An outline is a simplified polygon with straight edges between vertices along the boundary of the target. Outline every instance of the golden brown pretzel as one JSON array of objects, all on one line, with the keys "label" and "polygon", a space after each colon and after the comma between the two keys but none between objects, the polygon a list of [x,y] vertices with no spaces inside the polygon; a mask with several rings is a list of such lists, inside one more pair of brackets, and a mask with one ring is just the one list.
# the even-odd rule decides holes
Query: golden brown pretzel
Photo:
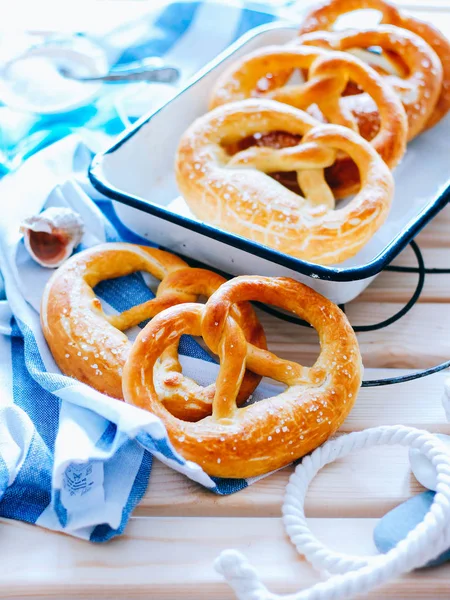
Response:
[{"label": "golden brown pretzel", "polygon": [[[91,248],[73,256],[56,271],[47,284],[41,303],[41,322],[44,334],[57,365],[67,375],[73,377],[114,398],[122,399],[122,369],[132,344],[123,331],[175,304],[195,301],[198,295],[210,295],[226,280],[220,276],[204,269],[191,269],[184,261],[172,254],[156,249],[124,243],[110,243]],[[199,390],[195,382],[183,376],[177,356],[177,344],[170,346],[156,368],[156,378],[159,391],[174,413],[186,419],[195,420],[211,413],[211,403],[214,392],[214,386]],[[119,315],[107,316],[93,290],[100,281],[126,275],[137,271],[148,272],[162,281],[158,288],[156,297]],[[266,348],[264,333],[251,307],[245,304],[238,307],[235,316],[248,340],[260,347]],[[260,377],[249,372],[245,375],[238,399],[239,403],[245,401],[259,383]]]},{"label": "golden brown pretzel", "polygon": [[[362,61],[345,52],[327,52],[322,49],[303,46],[270,46],[249,53],[234,63],[217,81],[210,100],[210,108],[232,101],[253,97],[270,98],[304,110],[313,107],[315,116],[319,107],[319,119],[325,117],[329,122],[349,127],[359,132],[358,120],[346,104],[346,100],[354,98],[340,98],[349,82],[354,82],[373,99],[378,120],[378,131],[370,139],[373,146],[391,169],[399,163],[406,149],[407,127],[405,112],[399,99],[388,83],[377,73]],[[359,174],[355,164],[347,157],[340,157],[333,166],[331,176],[333,191],[336,197],[344,197],[357,191],[359,187]],[[308,80],[300,84],[284,86],[288,77],[295,69],[308,70]],[[425,45],[419,37],[418,42]],[[364,127],[360,133],[364,136]]]},{"label": "golden brown pretzel", "polygon": [[[174,343],[166,350],[155,369],[155,382],[159,397],[163,399],[166,408],[173,414],[185,420],[196,421],[211,414],[213,400],[215,392],[215,384],[204,388],[188,377],[183,376],[181,366],[178,359],[178,344]],[[209,298],[226,280],[221,276],[209,270],[194,268],[188,268],[169,273],[161,282],[157,291],[157,298],[169,297],[176,293],[183,297],[192,294]],[[233,312],[233,316],[241,328],[247,341],[263,349],[267,348],[264,330],[249,303],[239,303]],[[246,371],[237,398],[238,406],[246,401],[260,382],[261,377],[250,371]]]},{"label": "golden brown pretzel", "polygon": [[[297,43],[318,46],[327,47],[333,50],[350,51],[360,48],[379,47],[384,51],[400,57],[405,69],[405,76],[399,76],[391,74],[384,77],[401,99],[408,118],[408,140],[412,139],[425,128],[435,109],[442,87],[442,67],[439,58],[432,48],[420,37],[406,30],[393,26],[386,25],[359,31],[349,30],[330,32],[315,32],[300,37]],[[346,97],[344,102],[356,116],[370,122],[375,132],[381,127],[377,103],[373,97],[358,94]]]},{"label": "golden brown pretzel", "polygon": [[[174,447],[185,458],[196,462],[211,476],[245,478],[260,475],[284,466],[313,450],[338,429],[352,408],[361,383],[362,365],[356,337],[344,314],[337,306],[311,289],[291,279],[253,276],[236,278],[223,285],[208,301],[206,305],[186,304],[168,309],[151,321],[139,335],[130,353],[124,369],[123,390],[126,401],[148,410],[162,419]],[[154,384],[153,365],[171,342],[168,331],[179,337],[185,333],[202,336],[211,350],[219,354],[221,366],[217,380],[212,415],[195,423],[188,423],[173,416],[160,401]],[[255,300],[281,307],[310,322],[318,330],[322,351],[313,367],[306,368],[248,344],[231,314],[234,303]],[[253,371],[286,384],[288,388],[278,395],[238,409],[235,398],[246,366]]]},{"label": "golden brown pretzel", "polygon": [[441,62],[443,71],[443,81],[440,95],[434,110],[427,123],[428,128],[436,124],[450,110],[450,43],[444,35],[435,27],[431,24],[406,14],[384,0],[326,0],[323,4],[311,10],[300,27],[300,35],[315,31],[330,30],[340,16],[352,11],[362,9],[374,9],[380,11],[382,15],[381,23],[393,25],[410,31],[421,37],[431,46],[438,56]]},{"label": "golden brown pretzel", "polygon": [[[389,169],[371,145],[350,129],[334,125],[323,125],[305,112],[272,100],[256,99],[227,104],[213,110],[196,121],[182,137],[177,153],[176,174],[179,188],[191,210],[205,221],[288,254],[313,262],[324,264],[338,263],[356,254],[382,224],[388,213],[393,193],[393,180]],[[347,153],[357,164],[361,177],[361,189],[346,207],[334,210],[334,197],[324,179],[323,169],[333,164],[338,150]],[[303,136],[300,143],[290,148],[279,149],[252,147],[230,156],[224,146],[260,132],[287,131],[296,136]],[[265,174],[276,171],[297,171],[304,198],[290,191]]]}]

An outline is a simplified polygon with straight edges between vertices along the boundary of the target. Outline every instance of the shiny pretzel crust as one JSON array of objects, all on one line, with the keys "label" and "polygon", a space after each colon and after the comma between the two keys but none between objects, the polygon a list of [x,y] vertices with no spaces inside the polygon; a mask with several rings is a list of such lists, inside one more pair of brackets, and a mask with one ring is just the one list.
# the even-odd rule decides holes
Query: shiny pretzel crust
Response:
[{"label": "shiny pretzel crust", "polygon": [[[123,389],[126,401],[152,412],[163,420],[173,445],[185,459],[195,461],[211,476],[245,478],[260,475],[284,466],[306,454],[321,444],[340,427],[353,406],[361,383],[362,365],[356,336],[343,312],[334,304],[311,289],[291,279],[253,276],[236,278],[223,285],[209,300],[206,305],[186,304],[168,309],[153,319],[139,335],[130,353],[124,370]],[[153,366],[170,342],[168,332],[178,336],[184,333],[202,335],[210,349],[220,354],[221,367],[217,382],[212,415],[193,424],[177,419],[161,404],[154,386]],[[310,322],[318,331],[322,350],[314,366],[309,369],[292,362],[280,359],[269,352],[257,349],[246,342],[231,316],[230,310],[234,303],[254,300],[279,306]],[[286,383],[288,388],[278,395],[238,409],[233,402],[245,364],[254,371]]]},{"label": "shiny pretzel crust", "polygon": [[[339,263],[355,254],[373,235],[385,220],[392,200],[394,184],[389,169],[371,145],[350,129],[334,125],[323,125],[305,112],[272,100],[257,99],[225,104],[199,118],[184,134],[179,145],[176,160],[176,175],[179,189],[192,211],[204,221],[290,255],[319,264]],[[311,149],[309,160],[300,163],[300,170],[305,169],[312,195],[316,187],[316,198],[313,203],[290,191],[256,168],[246,168],[253,149],[230,157],[221,145],[235,142],[254,133],[280,130],[304,136],[298,150]],[[357,165],[360,172],[361,190],[343,209],[331,210],[326,205],[326,196],[330,191],[323,179],[323,167],[334,163],[325,161],[329,153],[336,150],[347,152]],[[285,171],[296,171],[295,150],[289,148],[289,156],[273,165],[262,164],[266,172],[280,170],[286,160]]]},{"label": "shiny pretzel crust", "polygon": [[[41,321],[42,329],[55,361],[63,373],[80,381],[114,398],[122,399],[122,370],[132,344],[123,331],[157,314],[168,307],[184,302],[194,302],[199,295],[210,296],[226,279],[208,270],[190,268],[183,260],[168,252],[127,243],[107,243],[81,252],[67,261],[51,277],[45,289],[41,303]],[[185,419],[195,420],[211,413],[211,404],[215,387],[201,388],[192,380],[183,376],[178,359],[177,344],[172,344],[166,351],[155,371],[156,383],[160,396],[172,412]],[[119,315],[106,316],[93,290],[100,281],[130,274],[137,271],[147,272],[161,280],[156,297]],[[266,347],[264,332],[252,308],[246,303],[236,307],[235,317],[248,341],[262,348]],[[260,377],[247,371],[238,398],[238,403],[244,402],[259,383]]]},{"label": "shiny pretzel crust", "polygon": [[352,11],[362,9],[372,9],[380,11],[382,15],[381,23],[392,25],[408,30],[416,34],[426,41],[436,53],[441,61],[443,72],[443,81],[439,98],[433,112],[427,122],[426,127],[429,128],[433,126],[446,115],[450,108],[450,42],[434,25],[411,16],[398,9],[393,5],[383,0],[326,0],[325,2],[310,11],[301,25],[299,33],[301,35],[316,31],[322,31],[331,30],[334,24],[340,16]]},{"label": "shiny pretzel crust", "polygon": [[[392,86],[402,101],[408,120],[408,141],[412,139],[424,129],[434,113],[442,89],[443,77],[442,65],[435,51],[419,36],[405,29],[388,25],[381,25],[374,28],[359,31],[349,30],[330,32],[317,32],[303,35],[298,38],[298,44],[318,46],[332,50],[347,51],[379,45],[384,51],[393,52],[399,56],[406,67],[407,73],[403,78],[391,74],[383,77],[387,85]],[[365,119],[377,130],[380,124],[379,111],[376,101],[365,94],[347,96],[343,101],[360,120]]]},{"label": "shiny pretzel crust", "polygon": [[[273,99],[310,112],[322,120],[352,128],[366,138],[381,156],[387,165],[392,169],[399,163],[405,153],[408,130],[408,125],[404,109],[399,98],[386,80],[363,61],[345,52],[328,51],[317,47],[313,40],[310,46],[270,46],[259,49],[240,58],[225,71],[216,83],[209,102],[211,108],[233,101],[254,97]],[[359,190],[358,170],[348,157],[338,157],[331,170],[332,189],[335,197],[343,198]],[[295,69],[305,70],[309,75],[304,83],[286,86],[286,82]],[[355,96],[341,97],[348,82],[357,83],[365,93]],[[429,110],[424,116],[420,113],[422,126],[435,104],[439,93],[441,78],[433,96],[428,102]],[[330,50],[332,46],[332,32],[322,44]],[[421,39],[417,37],[417,44],[427,46]],[[367,100],[370,104],[370,113],[366,111]],[[435,58],[440,69],[438,58],[430,48]],[[422,111],[422,105],[419,105],[416,112]]]}]

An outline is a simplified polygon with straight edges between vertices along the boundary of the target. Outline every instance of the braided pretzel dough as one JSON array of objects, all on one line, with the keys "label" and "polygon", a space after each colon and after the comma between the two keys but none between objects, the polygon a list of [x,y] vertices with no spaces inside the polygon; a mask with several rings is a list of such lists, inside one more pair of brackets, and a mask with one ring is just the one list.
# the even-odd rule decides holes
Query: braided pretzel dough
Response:
[{"label": "braided pretzel dough", "polygon": [[433,126],[446,115],[450,108],[450,43],[444,35],[435,27],[431,24],[406,14],[384,0],[326,0],[323,4],[311,10],[305,19],[299,31],[300,35],[315,31],[330,30],[340,16],[358,9],[375,9],[382,13],[381,23],[393,25],[411,31],[424,39],[435,52],[439,58],[443,69],[443,81],[439,98],[433,112],[425,125],[429,128]]},{"label": "braided pretzel dough", "polygon": [[[315,45],[334,50],[351,51],[356,48],[381,47],[383,51],[399,56],[406,69],[406,74],[402,76],[391,74],[384,77],[401,99],[408,118],[408,140],[412,139],[425,128],[435,109],[442,87],[442,65],[436,53],[422,38],[406,30],[393,26],[385,25],[374,28],[357,31],[316,32],[299,37],[298,43]],[[360,120],[370,123],[373,131],[368,134],[373,135],[382,125],[378,116],[379,108],[374,98],[367,95],[356,94],[346,97],[344,102]]]},{"label": "braided pretzel dough", "polygon": [[[45,337],[55,360],[62,372],[114,398],[122,399],[122,369],[132,344],[122,331],[154,316],[168,307],[184,302],[195,302],[198,295],[210,296],[226,280],[213,272],[201,269],[192,269],[181,259],[167,252],[147,247],[123,243],[111,243],[93,247],[74,256],[61,266],[49,280],[43,295],[41,309],[41,323]],[[214,385],[204,389],[183,375],[178,359],[178,343],[172,343],[161,358],[155,371],[158,392],[173,413],[185,419],[195,420],[211,414],[211,404],[215,390]],[[121,314],[109,316],[104,313],[100,302],[92,289],[101,281],[130,274],[137,271],[147,272],[161,280],[156,297]],[[266,348],[264,332],[249,304],[239,304],[234,315],[248,341],[262,348]],[[238,403],[244,402],[257,386],[261,378],[253,373],[246,372],[238,397]]]},{"label": "braided pretzel dough", "polygon": [[[245,478],[259,475],[284,466],[322,444],[343,422],[354,404],[361,383],[362,365],[356,337],[343,312],[334,304],[310,288],[291,279],[253,276],[236,278],[226,283],[210,297],[206,305],[185,304],[170,308],[153,319],[140,334],[131,350],[124,369],[123,390],[126,401],[148,410],[162,418],[175,449],[186,459],[195,461],[211,476]],[[172,341],[170,334],[178,337],[186,333],[202,336],[209,348],[219,355],[221,365],[216,384],[212,415],[194,424],[182,421],[171,414],[160,401],[155,386],[153,368],[158,358]],[[318,330],[322,351],[313,367],[307,368],[293,362],[281,359],[271,353],[247,343],[240,328],[231,315],[234,303],[255,300],[281,307],[310,322]],[[246,366],[256,373],[270,377],[287,385],[287,389],[278,395],[238,409],[235,399]]]},{"label": "braided pretzel dough", "polygon": [[[381,225],[387,216],[393,193],[393,180],[389,169],[371,145],[350,129],[334,125],[323,125],[306,113],[284,104],[270,100],[256,99],[227,104],[213,110],[194,122],[181,139],[176,158],[176,175],[179,188],[191,210],[205,221],[288,254],[320,264],[338,263],[356,254]],[[357,164],[361,178],[361,190],[344,208],[334,211],[334,197],[324,178],[323,169],[333,164],[337,149],[346,152]],[[279,130],[303,137],[300,143],[290,148],[279,149],[251,147],[230,157],[223,146],[259,132],[267,132]],[[305,197],[295,194],[264,174],[275,171],[297,171],[299,184]]]},{"label": "braided pretzel dough", "polygon": [[[360,96],[341,97],[350,81],[355,83],[374,99],[375,113],[378,118],[378,133],[370,138],[373,146],[391,169],[399,163],[406,149],[407,127],[405,112],[397,95],[381,76],[359,59],[344,52],[327,52],[321,49],[303,46],[270,46],[249,53],[232,65],[218,80],[213,91],[210,103],[211,108],[228,102],[253,97],[270,98],[304,110],[312,107],[320,109],[319,118],[325,117],[329,122],[349,127],[364,135],[367,127],[359,123],[345,102]],[[344,197],[357,191],[359,187],[359,175],[357,167],[348,157],[340,157],[332,167],[331,179],[333,192],[338,197]],[[308,80],[301,84],[285,86],[289,75],[296,69],[308,70]],[[425,45],[423,41],[418,39],[419,44]]]}]

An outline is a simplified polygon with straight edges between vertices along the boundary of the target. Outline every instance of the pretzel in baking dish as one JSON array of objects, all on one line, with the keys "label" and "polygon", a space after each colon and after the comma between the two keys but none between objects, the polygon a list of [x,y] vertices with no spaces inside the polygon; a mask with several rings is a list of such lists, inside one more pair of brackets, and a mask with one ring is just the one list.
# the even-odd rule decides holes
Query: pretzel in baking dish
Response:
[{"label": "pretzel in baking dish", "polygon": [[[122,370],[132,344],[124,331],[176,304],[196,301],[199,295],[210,296],[224,282],[224,278],[208,270],[191,268],[181,259],[170,253],[147,247],[124,243],[110,243],[97,246],[77,254],[63,264],[51,277],[44,292],[41,304],[41,321],[43,332],[55,360],[62,372],[114,398],[122,399]],[[195,420],[211,413],[211,404],[215,389],[213,385],[202,389],[192,380],[184,376],[179,362],[176,342],[168,346],[155,371],[156,382],[160,396],[172,412],[181,418]],[[156,297],[117,315],[106,315],[93,289],[101,281],[127,275],[137,271],[147,272],[161,280]],[[236,306],[234,316],[249,343],[266,349],[265,334],[250,305],[244,303]],[[259,384],[260,376],[248,371],[244,376],[238,396],[238,403],[243,403]]]},{"label": "pretzel in baking dish", "polygon": [[[222,285],[204,305],[189,303],[170,308],[156,316],[140,333],[128,356],[123,375],[123,393],[126,401],[154,413],[164,422],[173,446],[186,459],[196,462],[211,476],[245,478],[263,474],[286,465],[313,450],[338,429],[352,408],[359,390],[362,374],[361,358],[356,337],[344,313],[334,304],[310,288],[291,279],[253,276],[236,278]],[[174,416],[160,400],[154,380],[154,366],[170,345],[183,334],[201,335],[209,348],[220,356],[220,371],[217,378],[212,415],[194,423],[186,422]],[[247,342],[241,329],[232,316],[234,306],[250,300],[271,304],[292,312],[311,323],[318,330],[322,351],[311,369],[280,358]],[[236,397],[246,368],[286,384],[287,389],[278,395],[241,408],[236,406]]]},{"label": "pretzel in baking dish", "polygon": [[444,35],[435,27],[429,23],[407,14],[397,8],[392,4],[383,0],[327,0],[310,11],[301,25],[299,33],[303,35],[311,32],[331,30],[340,16],[359,9],[375,9],[381,13],[381,23],[396,26],[415,33],[427,42],[439,57],[443,72],[443,79],[439,97],[434,109],[426,124],[428,128],[434,126],[450,110],[450,43]]},{"label": "pretzel in baking dish", "polygon": [[[362,134],[373,146],[391,169],[399,163],[406,149],[407,123],[405,112],[397,95],[388,83],[370,67],[356,57],[344,52],[328,52],[319,48],[289,45],[264,47],[242,57],[223,73],[216,83],[210,101],[211,108],[233,101],[254,97],[270,98],[310,112],[319,119],[348,127]],[[357,191],[359,186],[359,174],[355,163],[347,156],[340,156],[327,172],[327,177],[335,196],[341,198]],[[299,84],[285,85],[294,70],[307,70],[307,80]],[[341,97],[350,81],[366,93],[355,96]],[[362,97],[369,99],[372,114],[367,114],[361,102]],[[416,43],[426,45],[418,37]],[[439,91],[436,86],[435,102]]]},{"label": "pretzel in baking dish", "polygon": [[[319,264],[339,263],[355,254],[366,243],[386,219],[392,199],[394,186],[391,171],[371,145],[350,129],[335,125],[323,125],[305,112],[273,100],[255,99],[225,104],[200,117],[184,134],[179,145],[176,160],[176,176],[180,191],[193,212],[207,222],[285,253]],[[338,151],[346,152],[356,164],[360,172],[361,188],[346,206],[335,210],[334,196],[324,178],[324,169],[334,163]],[[226,149],[251,136],[260,135],[272,132],[286,132],[296,140],[290,148],[250,147],[232,154]],[[266,173],[296,171],[302,197],[287,189]]]},{"label": "pretzel in baking dish", "polygon": [[[393,88],[400,98],[405,109],[408,120],[408,140],[412,139],[425,128],[434,112],[441,93],[443,76],[441,62],[432,48],[420,36],[398,27],[386,25],[360,31],[350,30],[327,32],[320,31],[298,37],[298,44],[312,45],[341,51],[356,52],[360,49],[377,47],[382,54],[367,53],[363,54],[371,61],[379,60],[378,70],[383,71],[383,59],[390,60],[393,66],[392,57],[397,59],[398,69],[387,64],[383,79]],[[345,97],[344,102],[360,121],[370,123],[374,132],[367,132],[370,138],[381,126],[380,111],[375,98],[370,98],[368,94],[356,94]]]}]

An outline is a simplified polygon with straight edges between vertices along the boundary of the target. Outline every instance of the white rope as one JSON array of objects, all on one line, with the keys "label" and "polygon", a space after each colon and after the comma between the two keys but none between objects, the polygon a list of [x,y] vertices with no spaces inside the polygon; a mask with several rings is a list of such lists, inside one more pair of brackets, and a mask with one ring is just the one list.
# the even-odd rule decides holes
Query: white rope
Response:
[{"label": "white rope", "polygon": [[[333,600],[348,599],[372,589],[402,574],[422,566],[439,555],[450,546],[450,453],[438,438],[427,432],[403,426],[387,426],[374,428],[342,436],[326,443],[304,459],[292,475],[287,487],[283,507],[283,520],[288,534],[297,549],[316,569],[334,574],[331,578],[308,589],[284,596],[271,593],[261,582],[256,572],[243,555],[235,550],[224,551],[215,562],[215,569],[223,575],[233,589],[239,600]],[[427,516],[397,546],[385,554],[369,557],[351,556],[329,550],[311,532],[307,524],[304,512],[304,503],[309,484],[322,467],[357,450],[378,445],[400,445],[415,448],[425,455],[433,465],[437,473],[436,494]]]}]

